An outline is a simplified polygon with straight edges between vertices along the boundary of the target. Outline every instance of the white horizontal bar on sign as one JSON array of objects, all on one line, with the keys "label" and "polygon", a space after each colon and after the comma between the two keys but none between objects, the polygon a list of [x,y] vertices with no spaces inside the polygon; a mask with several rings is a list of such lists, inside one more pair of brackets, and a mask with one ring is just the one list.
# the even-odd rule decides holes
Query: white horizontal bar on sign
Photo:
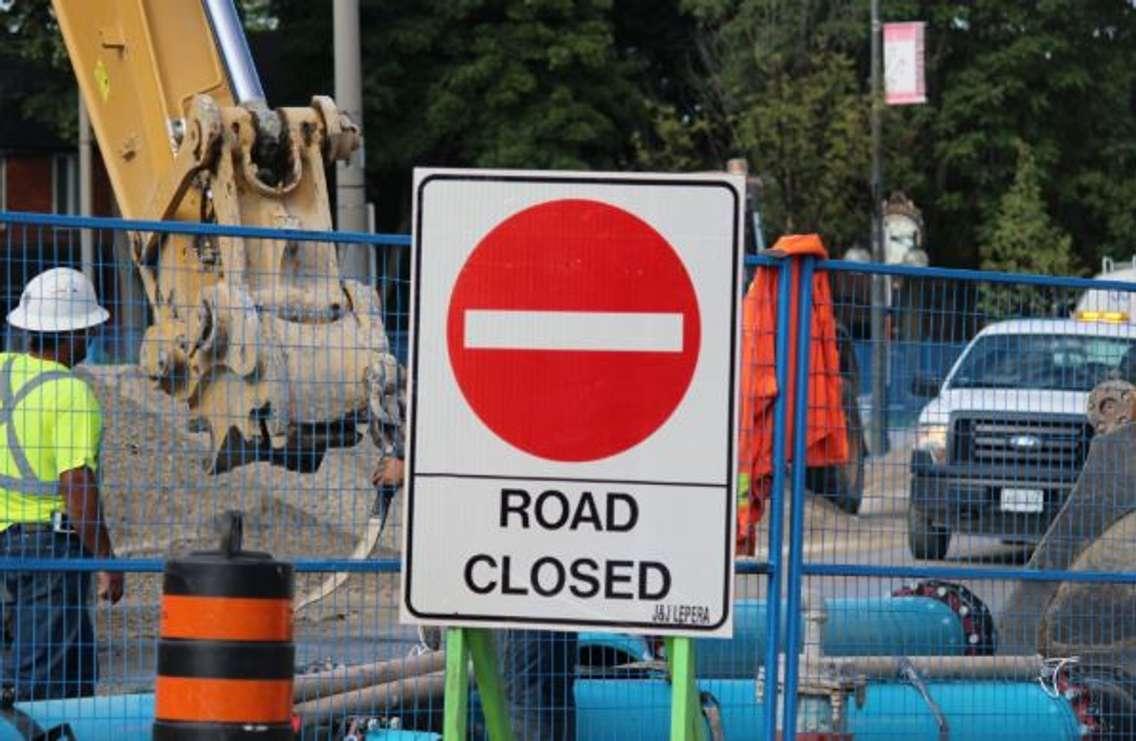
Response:
[{"label": "white horizontal bar on sign", "polygon": [[464,318],[465,348],[470,349],[636,352],[683,352],[683,315],[679,313],[606,312],[467,309]]}]

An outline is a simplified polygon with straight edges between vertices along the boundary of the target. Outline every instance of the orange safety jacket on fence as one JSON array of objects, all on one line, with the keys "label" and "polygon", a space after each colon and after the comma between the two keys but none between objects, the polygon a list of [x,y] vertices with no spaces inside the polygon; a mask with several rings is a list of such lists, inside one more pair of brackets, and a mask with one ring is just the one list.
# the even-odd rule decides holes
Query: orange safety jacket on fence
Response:
[{"label": "orange safety jacket on fence", "polygon": [[[775,368],[776,317],[779,268],[759,266],[744,299],[741,378],[742,392],[739,434],[739,471],[740,477],[737,538],[740,553],[754,551],[753,527],[762,518],[764,501],[769,495],[774,462],[773,455],[774,402],[778,392]],[[813,276],[809,367],[806,462],[808,466],[827,466],[846,463],[849,454],[845,423],[835,320],[829,282],[826,273],[817,270]],[[797,315],[801,257],[810,256],[825,260],[827,253],[818,234],[782,236],[770,251],[783,254],[789,261],[791,287],[789,329],[787,402],[786,461],[792,457],[798,320]]]}]

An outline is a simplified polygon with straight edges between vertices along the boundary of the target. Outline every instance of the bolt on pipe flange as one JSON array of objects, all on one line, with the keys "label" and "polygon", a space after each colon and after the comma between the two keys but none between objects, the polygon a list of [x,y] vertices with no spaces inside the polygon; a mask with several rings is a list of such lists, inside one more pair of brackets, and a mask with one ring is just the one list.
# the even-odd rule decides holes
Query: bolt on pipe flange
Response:
[{"label": "bolt on pipe flange", "polygon": [[892,597],[919,596],[932,598],[948,606],[958,616],[967,644],[963,655],[970,656],[994,655],[997,644],[997,633],[991,613],[985,604],[972,592],[962,585],[938,580],[928,580],[897,589],[892,593]]}]

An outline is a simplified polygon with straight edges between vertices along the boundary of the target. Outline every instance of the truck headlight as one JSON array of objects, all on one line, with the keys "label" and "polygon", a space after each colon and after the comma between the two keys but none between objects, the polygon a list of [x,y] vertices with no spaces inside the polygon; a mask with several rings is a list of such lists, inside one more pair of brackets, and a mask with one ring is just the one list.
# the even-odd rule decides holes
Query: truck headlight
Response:
[{"label": "truck headlight", "polygon": [[948,428],[947,424],[919,424],[916,430],[915,448],[929,453],[934,463],[939,464],[944,463],[946,459],[946,449]]}]

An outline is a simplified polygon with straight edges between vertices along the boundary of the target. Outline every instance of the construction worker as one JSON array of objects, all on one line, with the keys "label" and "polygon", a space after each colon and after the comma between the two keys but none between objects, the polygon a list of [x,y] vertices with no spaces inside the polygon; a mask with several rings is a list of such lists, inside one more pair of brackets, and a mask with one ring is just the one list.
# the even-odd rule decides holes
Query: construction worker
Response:
[{"label": "construction worker", "polygon": [[[90,387],[70,370],[85,357],[89,332],[110,316],[99,304],[92,284],[80,271],[54,267],[29,281],[17,306],[7,317],[8,324],[27,333],[27,353],[0,353],[0,556],[18,560],[114,558],[111,540],[101,514],[97,480],[102,423],[100,407]],[[89,610],[90,574],[78,571],[36,571],[5,570],[2,577],[10,600],[12,646],[0,673],[5,693],[15,700],[92,696],[97,676],[97,653]],[[97,572],[97,596],[114,604],[122,598],[124,587],[122,572]]]}]

